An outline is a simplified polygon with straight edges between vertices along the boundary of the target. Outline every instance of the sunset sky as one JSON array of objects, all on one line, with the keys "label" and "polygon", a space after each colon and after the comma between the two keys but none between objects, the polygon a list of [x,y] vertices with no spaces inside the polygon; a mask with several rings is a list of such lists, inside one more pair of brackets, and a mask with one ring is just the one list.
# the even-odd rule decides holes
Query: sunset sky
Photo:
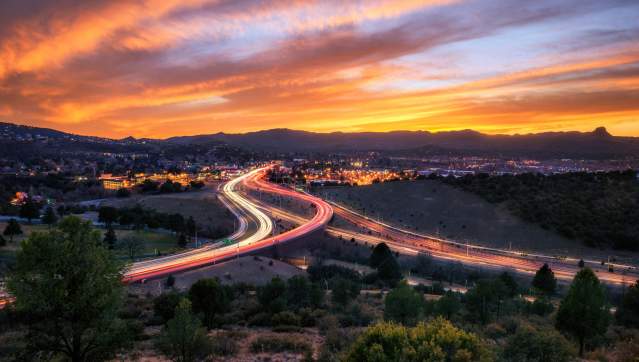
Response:
[{"label": "sunset sky", "polygon": [[639,136],[639,1],[598,0],[366,1],[149,0],[145,1],[73,1],[1,0],[0,5],[0,121],[54,128],[75,133],[114,137],[160,137],[220,132],[241,132],[282,127],[322,132],[335,131],[441,130],[472,129],[488,133],[522,133],[567,130],[589,131],[603,124],[612,134]]}]

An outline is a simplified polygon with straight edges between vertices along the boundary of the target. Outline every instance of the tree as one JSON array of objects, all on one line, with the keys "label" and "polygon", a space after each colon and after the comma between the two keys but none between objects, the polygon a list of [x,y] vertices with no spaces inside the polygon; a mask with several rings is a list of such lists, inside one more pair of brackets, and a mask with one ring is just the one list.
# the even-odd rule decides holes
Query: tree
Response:
[{"label": "tree", "polygon": [[503,283],[506,288],[509,297],[513,297],[517,295],[519,290],[519,287],[517,283],[510,273],[504,271],[498,276],[499,280]]},{"label": "tree", "polygon": [[6,239],[1,235],[0,236],[0,247],[5,246],[7,243]]},{"label": "tree", "polygon": [[13,237],[16,235],[22,235],[23,233],[21,229],[20,225],[15,219],[11,218],[8,222],[8,223],[3,232],[3,235],[8,236],[10,240],[11,244],[13,241]]},{"label": "tree", "polygon": [[28,219],[29,225],[33,219],[39,218],[39,212],[40,208],[38,206],[31,198],[27,198],[24,204],[21,206],[19,214],[20,217]]},{"label": "tree", "polygon": [[99,208],[98,213],[98,221],[105,223],[108,226],[117,221],[119,216],[118,209],[114,207],[108,206],[103,206]]},{"label": "tree", "polygon": [[188,243],[186,236],[184,233],[179,233],[178,236],[178,241],[177,243],[180,248],[186,248],[186,247]]},{"label": "tree", "polygon": [[391,323],[382,323],[369,327],[352,345],[345,358],[346,362],[367,361],[422,361],[426,362],[453,361],[492,361],[491,355],[478,337],[471,333],[466,332],[455,327],[448,321],[442,318],[437,318],[428,324],[420,323],[417,327],[411,328]]},{"label": "tree", "polygon": [[486,324],[494,317],[499,318],[501,312],[501,308],[503,300],[508,297],[508,290],[500,279],[491,280],[479,280],[474,287],[467,292],[465,296],[466,302],[466,307],[472,316],[478,319],[482,324]]},{"label": "tree", "polygon": [[26,316],[29,333],[27,340],[30,347],[36,351],[44,351],[63,354],[73,361],[97,360],[110,357],[113,351],[127,339],[121,322],[116,315],[121,302],[122,288],[122,266],[107,249],[102,246],[99,233],[91,228],[91,224],[76,217],[67,217],[62,220],[55,229],[44,233],[34,232],[22,244],[22,249],[18,251],[15,270],[9,275],[8,290],[16,298],[15,307]]},{"label": "tree", "polygon": [[270,282],[259,288],[258,287],[257,294],[258,300],[261,305],[271,313],[276,313],[280,312],[286,308],[287,299],[286,296],[286,285],[283,280],[278,277],[274,277]]},{"label": "tree", "polygon": [[390,248],[384,243],[378,243],[373,250],[369,260],[369,265],[377,270],[379,278],[392,284],[394,284],[400,280],[402,276],[400,268]]},{"label": "tree", "polygon": [[160,350],[172,360],[178,362],[189,362],[198,360],[206,356],[209,352],[209,348],[210,344],[205,331],[201,326],[200,321],[191,313],[191,303],[187,298],[182,298],[175,310],[175,316],[168,323],[158,343]]},{"label": "tree", "polygon": [[573,335],[579,342],[579,355],[583,356],[585,341],[588,339],[604,333],[609,322],[609,312],[606,300],[605,292],[599,280],[590,268],[583,268],[578,272],[573,281],[566,296],[562,301],[558,310],[556,320],[556,326],[559,330]]},{"label": "tree", "polygon": [[143,251],[144,247],[144,243],[142,239],[136,235],[129,235],[122,238],[118,244],[118,247],[126,252],[130,259],[132,260]]},{"label": "tree", "polygon": [[449,320],[461,309],[461,303],[458,296],[453,292],[447,291],[440,299],[436,301],[434,308],[436,313],[444,317]]},{"label": "tree", "polygon": [[359,284],[353,282],[353,281],[339,277],[337,277],[331,281],[332,286],[331,290],[332,294],[332,302],[336,304],[341,306],[345,306],[360,293],[360,289]]},{"label": "tree", "polygon": [[185,223],[185,227],[184,228],[186,233],[190,238],[194,237],[197,230],[197,226],[192,216],[189,216]]},{"label": "tree", "polygon": [[117,241],[117,237],[115,231],[110,225],[104,235],[103,241],[106,246],[107,246],[109,250],[113,250],[115,247]]},{"label": "tree", "polygon": [[539,291],[546,294],[550,295],[555,293],[557,281],[552,270],[546,262],[536,273],[534,277],[532,282],[532,286]]},{"label": "tree", "polygon": [[154,315],[162,318],[165,323],[175,316],[175,310],[181,300],[182,300],[183,296],[175,292],[170,292],[168,293],[164,293],[154,299],[154,304],[153,308],[154,312]]},{"label": "tree", "polygon": [[615,315],[617,323],[628,327],[639,328],[639,280],[634,283],[636,284],[630,286],[624,295],[617,311]]},{"label": "tree", "polygon": [[206,327],[210,329],[216,325],[216,318],[219,314],[223,314],[229,310],[233,295],[231,288],[219,283],[218,279],[201,279],[192,285],[189,291],[189,297],[193,305],[194,313],[202,315],[202,319]]},{"label": "tree", "polygon": [[405,282],[400,282],[397,287],[387,294],[385,298],[384,319],[389,321],[393,321],[408,326],[414,326],[422,314],[423,307],[424,303],[423,296],[417,292]]},{"label": "tree", "polygon": [[41,219],[44,224],[51,225],[55,224],[57,222],[58,218],[55,212],[51,206],[47,206],[43,215]]},{"label": "tree", "polygon": [[566,362],[574,360],[575,350],[563,335],[552,329],[539,331],[527,326],[521,326],[515,334],[508,338],[504,348],[502,357],[506,361],[535,362]]},{"label": "tree", "polygon": [[311,305],[311,284],[305,276],[298,275],[292,277],[288,279],[287,284],[287,288],[286,293],[287,303],[288,307],[296,310],[302,308],[307,307]]}]

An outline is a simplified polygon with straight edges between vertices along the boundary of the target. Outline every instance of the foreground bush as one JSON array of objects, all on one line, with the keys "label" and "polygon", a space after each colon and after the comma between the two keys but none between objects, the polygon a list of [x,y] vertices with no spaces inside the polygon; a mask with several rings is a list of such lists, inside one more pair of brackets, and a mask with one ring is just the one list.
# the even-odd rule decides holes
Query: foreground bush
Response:
[{"label": "foreground bush", "polygon": [[345,360],[354,362],[359,361],[486,361],[492,360],[490,355],[479,338],[472,333],[468,333],[455,327],[449,322],[442,318],[438,318],[427,324],[421,323],[412,329],[393,323],[381,323],[368,328],[351,347]]}]

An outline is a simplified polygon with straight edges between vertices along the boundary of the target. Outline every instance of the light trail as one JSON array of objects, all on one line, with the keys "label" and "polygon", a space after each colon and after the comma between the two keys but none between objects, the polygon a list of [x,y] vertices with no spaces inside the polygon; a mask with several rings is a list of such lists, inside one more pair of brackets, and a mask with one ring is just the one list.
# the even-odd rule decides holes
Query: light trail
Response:
[{"label": "light trail", "polygon": [[[571,258],[559,259],[555,257],[541,254],[531,254],[467,244],[419,234],[376,221],[342,206],[331,203],[334,207],[334,213],[355,226],[374,232],[379,235],[371,235],[367,233],[329,226],[325,229],[329,235],[336,237],[353,238],[359,243],[376,244],[384,242],[393,250],[401,254],[414,256],[423,253],[427,254],[437,259],[452,262],[458,262],[468,265],[472,265],[495,270],[510,269],[522,274],[533,275],[543,263],[549,263],[559,280],[570,281],[579,270],[577,263],[579,259]],[[590,261],[593,269],[603,282],[619,285],[630,282],[638,278],[636,267],[628,266],[624,269],[617,269],[623,273],[612,273],[607,270],[607,265],[603,270],[595,261]],[[304,223],[306,218],[259,201],[252,200],[263,209],[280,218],[296,224]],[[254,189],[261,186],[256,184],[247,184]]]},{"label": "light trail", "polygon": [[[192,251],[138,263],[134,263],[126,272],[124,278],[124,282],[133,282],[210,264],[247,253],[270,247],[276,244],[293,240],[318,230],[324,228],[333,215],[332,206],[320,199],[310,195],[296,193],[290,190],[261,181],[267,166],[250,172],[227,183],[223,188],[223,192],[226,197],[245,212],[255,218],[258,222],[258,229],[256,233],[244,239],[239,240],[236,244],[214,249],[196,249]],[[301,200],[309,202],[315,206],[316,212],[313,218],[299,227],[276,236],[267,238],[273,230],[273,224],[270,218],[257,208],[255,204],[237,193],[236,186],[240,183],[248,180],[256,183],[266,190],[282,195],[295,197]]]}]

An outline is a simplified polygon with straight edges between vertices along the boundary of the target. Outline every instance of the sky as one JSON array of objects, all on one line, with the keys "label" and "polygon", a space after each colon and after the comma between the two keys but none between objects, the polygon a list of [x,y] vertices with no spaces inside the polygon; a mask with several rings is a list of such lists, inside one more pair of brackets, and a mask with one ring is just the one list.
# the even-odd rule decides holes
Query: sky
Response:
[{"label": "sky", "polygon": [[413,130],[441,131],[467,129],[506,134],[575,130],[588,131],[603,125],[614,135],[639,136],[639,0],[433,0],[351,1],[165,0],[127,1],[95,0],[4,0],[0,2],[0,121],[52,128],[74,133],[110,137],[164,137],[222,132],[236,133],[275,128],[288,128],[322,132]]}]

